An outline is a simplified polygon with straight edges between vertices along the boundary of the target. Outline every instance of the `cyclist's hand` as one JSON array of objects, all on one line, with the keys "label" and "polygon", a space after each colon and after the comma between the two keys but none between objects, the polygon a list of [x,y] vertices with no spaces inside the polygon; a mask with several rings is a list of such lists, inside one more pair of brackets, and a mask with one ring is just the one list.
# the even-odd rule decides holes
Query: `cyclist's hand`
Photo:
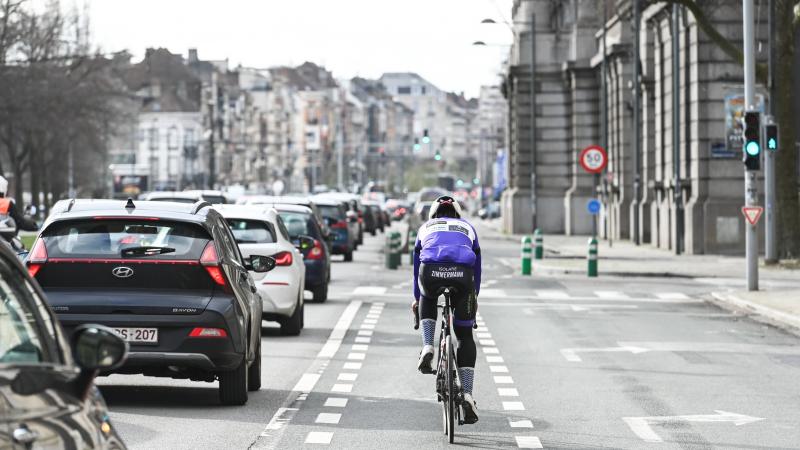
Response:
[{"label": "cyclist's hand", "polygon": [[411,305],[411,308],[414,319],[414,328],[416,331],[419,327],[419,325],[418,300],[414,300]]}]

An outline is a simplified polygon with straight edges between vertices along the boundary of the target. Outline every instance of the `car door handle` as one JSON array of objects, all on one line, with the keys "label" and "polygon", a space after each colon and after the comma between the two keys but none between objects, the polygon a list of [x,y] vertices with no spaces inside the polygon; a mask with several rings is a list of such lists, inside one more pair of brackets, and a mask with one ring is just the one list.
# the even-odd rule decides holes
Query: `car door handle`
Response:
[{"label": "car door handle", "polygon": [[15,442],[19,444],[26,445],[30,444],[37,440],[40,435],[35,431],[30,430],[27,426],[23,424],[19,427],[13,431],[12,435]]}]

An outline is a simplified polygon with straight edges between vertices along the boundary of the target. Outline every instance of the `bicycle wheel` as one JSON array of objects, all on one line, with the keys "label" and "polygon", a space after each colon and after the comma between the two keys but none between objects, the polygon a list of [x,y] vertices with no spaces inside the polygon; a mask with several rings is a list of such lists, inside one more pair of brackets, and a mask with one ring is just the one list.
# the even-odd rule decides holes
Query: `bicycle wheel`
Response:
[{"label": "bicycle wheel", "polygon": [[445,387],[447,395],[446,404],[446,418],[447,428],[445,432],[448,436],[450,444],[454,442],[455,416],[455,410],[456,406],[455,401],[455,383],[453,373],[455,366],[453,355],[452,345],[450,336],[447,336],[445,345],[446,349],[447,369],[446,374],[446,385]]}]

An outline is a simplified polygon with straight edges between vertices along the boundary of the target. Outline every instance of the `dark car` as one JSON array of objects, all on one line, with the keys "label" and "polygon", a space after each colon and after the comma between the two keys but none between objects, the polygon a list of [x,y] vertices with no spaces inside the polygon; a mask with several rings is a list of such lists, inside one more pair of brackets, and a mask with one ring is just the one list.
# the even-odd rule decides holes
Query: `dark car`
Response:
[{"label": "dark car", "polygon": [[110,326],[132,346],[127,362],[116,372],[211,382],[219,380],[220,403],[241,405],[247,401],[247,392],[260,389],[261,379],[260,339],[262,304],[248,270],[264,272],[274,268],[275,259],[255,254],[245,263],[226,220],[205,201],[193,205],[166,202],[87,200],[59,201],[54,207],[28,257],[28,269],[46,292],[66,331],[70,332],[88,322]]},{"label": "dark car", "polygon": [[97,370],[109,370],[125,360],[127,345],[113,330],[97,325],[86,325],[74,332],[70,343],[47,303],[45,296],[39,287],[29,276],[14,253],[3,247],[0,251],[0,352],[0,449],[48,448],[69,449],[124,449],[125,446],[111,422],[105,402],[93,382]]},{"label": "dark car", "polygon": [[357,216],[357,230],[356,247],[363,244],[363,235],[365,231],[364,210],[359,197],[355,194],[335,192],[331,192],[329,193],[321,194],[313,198],[316,199],[331,199],[345,201],[348,203],[348,210],[352,211]]},{"label": "dark car", "polygon": [[364,222],[364,228],[365,232],[369,233],[374,237],[377,233],[377,232],[380,227],[380,217],[376,214],[374,209],[368,204],[365,201],[362,205],[362,214]]},{"label": "dark car", "polygon": [[311,210],[305,206],[295,205],[285,205],[275,204],[274,207],[283,221],[285,227],[294,243],[298,246],[301,236],[307,236],[314,239],[313,245],[308,248],[300,248],[306,269],[305,284],[305,290],[312,291],[314,302],[323,302],[327,300],[330,277],[330,252],[322,232],[322,227]]},{"label": "dark car", "polygon": [[325,221],[328,225],[331,231],[332,243],[332,254],[343,254],[345,261],[352,261],[355,248],[356,237],[357,233],[356,223],[357,219],[354,213],[348,217],[346,207],[347,203],[343,201],[328,199],[316,199],[315,201]]},{"label": "dark car", "polygon": [[310,208],[319,221],[323,225],[322,229],[323,235],[327,236],[331,232],[326,223],[318,207],[315,200],[310,197],[301,195],[272,196],[266,195],[254,195],[243,197],[237,200],[237,204],[253,205],[258,204],[279,204],[300,205]]},{"label": "dark car", "polygon": [[383,233],[387,225],[388,227],[388,222],[385,217],[384,212],[380,205],[376,202],[365,201],[363,203],[365,210],[368,210],[374,218],[375,224],[375,230]]}]

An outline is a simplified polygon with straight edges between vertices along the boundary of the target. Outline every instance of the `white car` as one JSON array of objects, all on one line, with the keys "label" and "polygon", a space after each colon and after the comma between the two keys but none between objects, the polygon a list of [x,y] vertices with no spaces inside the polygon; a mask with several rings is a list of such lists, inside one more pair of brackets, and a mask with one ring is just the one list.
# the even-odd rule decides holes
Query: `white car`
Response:
[{"label": "white car", "polygon": [[[298,335],[304,325],[304,304],[305,266],[302,254],[293,244],[280,216],[274,208],[256,205],[215,205],[214,208],[218,210],[227,221],[236,240],[243,257],[247,260],[251,254],[272,256],[276,261],[276,267],[268,273],[251,273],[263,302],[263,316],[265,320],[277,321],[281,328],[281,335]],[[305,239],[300,239],[300,245],[314,245]]]}]

